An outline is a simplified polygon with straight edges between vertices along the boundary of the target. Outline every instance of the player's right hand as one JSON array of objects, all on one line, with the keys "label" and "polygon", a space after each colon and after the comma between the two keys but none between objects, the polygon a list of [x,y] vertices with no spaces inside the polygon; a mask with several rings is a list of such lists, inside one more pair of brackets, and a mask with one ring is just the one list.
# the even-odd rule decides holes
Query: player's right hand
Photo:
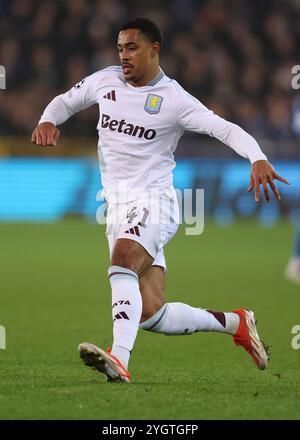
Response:
[{"label": "player's right hand", "polygon": [[55,125],[49,122],[43,122],[38,125],[32,133],[31,142],[37,145],[44,146],[42,147],[52,146],[56,146],[57,143],[59,138],[60,132]]}]

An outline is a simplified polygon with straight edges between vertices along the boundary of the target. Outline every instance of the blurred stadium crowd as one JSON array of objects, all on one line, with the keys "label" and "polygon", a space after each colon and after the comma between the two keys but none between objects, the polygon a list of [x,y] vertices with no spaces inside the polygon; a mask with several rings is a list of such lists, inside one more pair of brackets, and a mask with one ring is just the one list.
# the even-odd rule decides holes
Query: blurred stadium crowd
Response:
[{"label": "blurred stadium crowd", "polygon": [[[108,65],[118,64],[116,42],[119,26],[128,19],[138,16],[145,16],[153,19],[161,26],[164,36],[164,41],[161,54],[161,66],[168,76],[173,77],[191,93],[221,116],[239,124],[263,143],[264,150],[272,157],[291,158],[297,156],[297,143],[291,129],[291,109],[297,92],[291,88],[291,67],[300,63],[300,1],[256,0],[125,0],[0,0],[0,64],[5,66],[7,73],[7,90],[0,94],[0,135],[29,135],[37,122],[44,107],[54,96],[67,90],[85,76]],[[76,116],[78,123],[66,124],[64,132],[71,135],[96,136],[97,108],[92,108]]]}]

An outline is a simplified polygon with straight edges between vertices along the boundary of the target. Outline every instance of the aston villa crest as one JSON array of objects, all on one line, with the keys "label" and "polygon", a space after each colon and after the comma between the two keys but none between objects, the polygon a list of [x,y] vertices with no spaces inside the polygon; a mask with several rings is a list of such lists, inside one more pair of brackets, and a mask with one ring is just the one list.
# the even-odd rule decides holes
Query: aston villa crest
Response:
[{"label": "aston villa crest", "polygon": [[156,95],[152,94],[148,94],[145,105],[144,109],[150,114],[155,114],[159,113],[163,99],[161,96]]}]

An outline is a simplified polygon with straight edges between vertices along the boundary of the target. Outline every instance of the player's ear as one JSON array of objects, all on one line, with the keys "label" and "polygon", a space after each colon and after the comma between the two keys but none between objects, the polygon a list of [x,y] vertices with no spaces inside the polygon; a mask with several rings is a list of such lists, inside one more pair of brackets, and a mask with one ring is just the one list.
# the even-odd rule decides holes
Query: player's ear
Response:
[{"label": "player's ear", "polygon": [[152,48],[151,46],[151,55],[154,56],[159,54],[160,48],[160,44],[157,42],[155,42],[151,44]]}]

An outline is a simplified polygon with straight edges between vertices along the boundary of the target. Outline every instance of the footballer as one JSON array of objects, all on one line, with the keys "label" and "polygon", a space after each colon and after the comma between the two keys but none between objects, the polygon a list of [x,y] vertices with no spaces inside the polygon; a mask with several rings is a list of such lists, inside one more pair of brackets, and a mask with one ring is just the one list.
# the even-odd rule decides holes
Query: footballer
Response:
[{"label": "footballer", "polygon": [[179,221],[179,208],[173,183],[174,153],[179,139],[186,130],[206,134],[218,139],[251,162],[249,193],[254,189],[255,201],[259,202],[261,185],[266,199],[270,201],[270,188],[278,199],[281,198],[273,180],[289,183],[278,175],[253,137],[238,126],[216,115],[160,69],[159,56],[162,40],[161,32],[156,24],[145,18],[137,18],[129,21],[121,27],[117,43],[120,65],[107,67],[83,79],[69,91],[56,97],[49,103],[32,135],[32,142],[41,146],[56,146],[60,133],[57,127],[76,113],[94,104],[99,105],[99,120],[97,128],[99,134],[98,153],[104,197],[108,203],[106,232],[110,253],[110,265],[108,272],[112,295],[113,340],[112,349],[104,350],[90,343],[80,343],[79,348],[80,356],[86,364],[104,374],[108,381],[130,382],[129,361],[139,329],[167,335],[186,335],[202,331],[228,333],[236,344],[241,345],[248,353],[261,371],[267,367],[268,355],[257,331],[254,313],[242,307],[231,312],[217,312],[191,306],[181,302],[166,303],[164,299],[164,280],[166,269],[164,246],[176,233]]}]

